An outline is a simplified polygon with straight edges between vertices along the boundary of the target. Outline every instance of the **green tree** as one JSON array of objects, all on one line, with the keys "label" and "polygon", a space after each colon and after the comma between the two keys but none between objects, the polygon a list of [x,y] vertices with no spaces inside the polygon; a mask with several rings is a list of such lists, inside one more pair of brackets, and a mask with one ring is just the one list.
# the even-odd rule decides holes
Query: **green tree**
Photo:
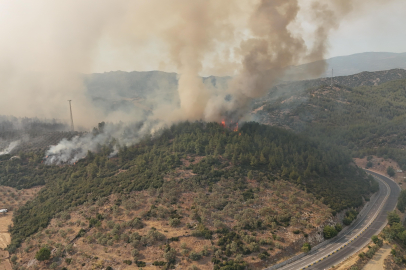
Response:
[{"label": "green tree", "polygon": [[388,224],[392,226],[392,225],[396,223],[400,223],[401,220],[399,216],[395,211],[390,211],[392,212],[389,212],[387,216]]},{"label": "green tree", "polygon": [[377,235],[373,235],[371,238],[371,240],[372,240],[374,244],[378,244],[379,240],[379,239]]},{"label": "green tree", "polygon": [[397,207],[402,213],[404,213],[406,209],[406,190],[402,190],[398,198],[398,202]]},{"label": "green tree", "polygon": [[49,248],[48,247],[44,247],[42,248],[36,253],[35,257],[38,261],[42,261],[49,260],[51,255],[51,252]]},{"label": "green tree", "polygon": [[311,249],[311,247],[310,243],[306,242],[305,242],[302,247],[301,250],[304,252],[309,252]]},{"label": "green tree", "polygon": [[323,230],[323,234],[325,239],[329,239],[336,236],[338,233],[334,227],[332,226],[326,225],[328,226],[325,226]]},{"label": "green tree", "polygon": [[393,167],[391,166],[390,165],[387,169],[387,174],[391,177],[395,176],[395,171]]}]

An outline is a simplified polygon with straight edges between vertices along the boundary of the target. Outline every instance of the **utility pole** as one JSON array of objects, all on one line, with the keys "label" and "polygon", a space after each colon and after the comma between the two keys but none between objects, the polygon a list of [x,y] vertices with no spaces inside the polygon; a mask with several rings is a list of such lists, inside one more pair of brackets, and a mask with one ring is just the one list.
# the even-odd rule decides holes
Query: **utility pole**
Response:
[{"label": "utility pole", "polygon": [[331,86],[333,86],[333,68],[332,71],[331,82]]},{"label": "utility pole", "polygon": [[70,109],[70,113],[71,123],[71,130],[73,133],[74,129],[73,118],[72,114],[71,101],[72,100],[68,100]]}]

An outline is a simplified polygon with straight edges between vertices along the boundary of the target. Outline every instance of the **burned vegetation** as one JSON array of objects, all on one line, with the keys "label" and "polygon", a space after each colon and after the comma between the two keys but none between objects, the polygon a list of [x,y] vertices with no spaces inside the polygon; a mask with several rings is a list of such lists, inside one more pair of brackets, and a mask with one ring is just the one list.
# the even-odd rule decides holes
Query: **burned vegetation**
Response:
[{"label": "burned vegetation", "polygon": [[[168,268],[179,265],[193,269],[230,269],[261,268],[300,251],[305,251],[322,240],[322,226],[334,223],[333,218],[337,211],[362,205],[363,199],[368,199],[376,184],[367,177],[364,172],[351,164],[351,159],[339,150],[326,148],[315,142],[288,131],[254,123],[247,123],[237,131],[228,129],[217,123],[185,122],[164,130],[155,138],[146,138],[133,147],[121,147],[117,157],[109,158],[109,146],[105,146],[100,153],[92,153],[72,166],[46,166],[38,160],[31,160],[29,154],[18,160],[3,160],[0,164],[2,171],[13,162],[13,170],[9,171],[8,177],[23,172],[36,174],[46,184],[35,200],[29,202],[15,213],[11,245],[7,248],[13,253],[19,250],[14,265],[26,267],[43,247],[53,252],[48,260],[35,262],[38,268],[54,267],[77,268],[104,268],[113,269],[119,266],[150,268],[161,267]],[[17,188],[22,188],[26,183],[10,182]]]}]

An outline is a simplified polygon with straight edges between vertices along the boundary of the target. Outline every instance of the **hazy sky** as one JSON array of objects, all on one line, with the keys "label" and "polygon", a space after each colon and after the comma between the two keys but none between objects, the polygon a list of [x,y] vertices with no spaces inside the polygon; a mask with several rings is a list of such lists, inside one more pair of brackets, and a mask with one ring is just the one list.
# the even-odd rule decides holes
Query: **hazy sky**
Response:
[{"label": "hazy sky", "polygon": [[353,16],[348,20],[343,21],[339,29],[331,35],[331,48],[329,54],[330,57],[346,55],[363,52],[406,52],[406,1],[394,1],[382,6],[378,9],[370,9],[359,17]]},{"label": "hazy sky", "polygon": [[[339,29],[334,30],[330,36],[330,49],[327,55],[327,58],[365,52],[406,52],[406,1],[389,1],[378,8],[375,6],[365,10],[360,14],[355,13],[341,22]],[[106,39],[100,43],[96,60],[92,67],[92,72],[102,72],[116,70],[130,71],[155,70],[174,71],[173,67],[167,63],[161,53],[167,48],[157,42],[148,43],[148,50],[141,43],[139,48],[119,47],[113,47]]]}]

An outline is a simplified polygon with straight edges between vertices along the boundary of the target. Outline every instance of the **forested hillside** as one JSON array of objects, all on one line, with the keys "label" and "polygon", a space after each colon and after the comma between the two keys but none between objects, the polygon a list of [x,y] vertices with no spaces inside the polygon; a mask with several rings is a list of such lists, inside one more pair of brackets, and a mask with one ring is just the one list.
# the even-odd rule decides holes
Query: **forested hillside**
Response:
[{"label": "forested hillside", "polygon": [[[272,195],[277,197],[276,202],[265,194],[274,192],[276,182],[283,186],[305,191],[301,196],[307,192],[332,209],[332,213],[348,208],[362,206],[363,198],[368,200],[371,193],[377,191],[378,185],[360,169],[353,165],[350,157],[335,147],[327,147],[286,130],[254,123],[247,123],[238,132],[232,131],[216,123],[185,122],[162,131],[162,135],[152,138],[146,138],[135,146],[121,148],[116,158],[107,158],[114,145],[106,145],[101,148],[99,153],[89,153],[86,159],[81,160],[73,166],[46,166],[34,155],[27,154],[18,159],[3,158],[0,162],[1,183],[18,188],[31,186],[30,181],[45,185],[37,197],[16,212],[13,220],[12,241],[9,250],[14,252],[26,238],[46,227],[55,215],[64,211],[69,212],[84,204],[92,205],[114,194],[130,198],[131,194],[147,190],[152,194],[157,194],[157,204],[151,207],[150,211],[162,203],[167,208],[178,204],[184,194],[192,192],[197,196],[196,216],[202,236],[217,233],[210,228],[214,225],[211,213],[217,211],[220,219],[225,219],[227,229],[239,234],[244,230],[272,230],[276,233],[278,229],[286,227],[299,232],[312,228],[294,221],[301,220],[299,208],[301,204],[294,204],[296,208],[286,208],[287,200],[297,201],[297,197],[289,193]],[[264,215],[253,219],[248,216],[239,218],[230,212],[237,205],[245,211],[254,207]],[[149,218],[147,213],[138,217],[141,221]],[[327,214],[322,220],[326,220],[331,214]],[[172,218],[183,219],[173,214]],[[274,203],[263,205],[269,200]],[[310,208],[312,203],[303,205]],[[228,253],[230,258],[234,258],[232,254]],[[167,203],[161,202],[164,197]],[[219,192],[219,184],[223,190]],[[206,200],[205,195],[212,199]]]},{"label": "forested hillside", "polygon": [[406,145],[406,139],[404,132],[406,125],[406,80],[395,80],[380,85],[372,86],[362,86],[353,88],[336,84],[332,86],[326,85],[308,89],[302,93],[269,99],[259,104],[256,113],[263,123],[284,126],[327,143],[343,146],[351,152],[354,157],[376,154],[381,157],[385,156],[395,159],[406,170],[406,159],[403,153]]}]

